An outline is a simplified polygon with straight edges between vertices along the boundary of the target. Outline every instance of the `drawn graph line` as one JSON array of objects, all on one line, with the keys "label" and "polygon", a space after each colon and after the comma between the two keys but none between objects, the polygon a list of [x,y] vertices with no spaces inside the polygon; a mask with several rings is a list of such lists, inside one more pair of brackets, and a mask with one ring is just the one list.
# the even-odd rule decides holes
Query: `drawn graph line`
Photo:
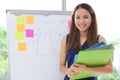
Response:
[{"label": "drawn graph line", "polygon": [[[36,53],[37,55],[50,55],[53,54],[53,45],[52,44],[51,34],[49,30],[48,31],[47,30],[45,34],[41,35],[38,36],[38,39],[36,44]],[[39,49],[39,46],[45,46],[45,45],[40,45],[41,42],[42,42],[42,44],[46,44],[47,45],[45,41],[46,39],[48,39],[49,36],[49,43],[48,46],[50,46],[52,51],[49,52],[47,53],[44,51],[44,48],[43,49],[41,48],[41,49]],[[42,50],[43,50],[43,53]],[[46,47],[46,48],[48,48]],[[41,36],[42,36],[42,37]],[[40,41],[41,41],[41,42]],[[43,42],[42,41],[43,41]],[[40,53],[41,52],[41,53]]]}]

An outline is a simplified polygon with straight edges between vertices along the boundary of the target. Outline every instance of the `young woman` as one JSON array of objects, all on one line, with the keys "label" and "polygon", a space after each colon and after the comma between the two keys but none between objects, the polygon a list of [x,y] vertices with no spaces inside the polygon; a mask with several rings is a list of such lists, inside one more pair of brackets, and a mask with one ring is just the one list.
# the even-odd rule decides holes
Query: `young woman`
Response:
[{"label": "young woman", "polygon": [[[75,55],[81,50],[84,50],[95,44],[104,41],[102,42],[106,42],[105,38],[103,36],[99,35],[98,36],[97,25],[96,16],[94,11],[90,5],[85,3],[81,3],[83,4],[78,4],[75,8],[72,14],[71,19],[71,25],[69,34],[65,35],[62,39],[61,44],[60,67],[60,71],[66,75],[64,79],[65,80],[70,80],[70,78],[74,76],[80,72],[82,71],[83,72],[87,72],[97,74],[111,73],[112,71],[112,62],[113,61],[109,60],[108,64],[103,66],[90,68],[83,64],[73,64]],[[97,79],[96,75],[95,77],[87,77],[83,79],[76,79],[79,80],[97,80]]]}]

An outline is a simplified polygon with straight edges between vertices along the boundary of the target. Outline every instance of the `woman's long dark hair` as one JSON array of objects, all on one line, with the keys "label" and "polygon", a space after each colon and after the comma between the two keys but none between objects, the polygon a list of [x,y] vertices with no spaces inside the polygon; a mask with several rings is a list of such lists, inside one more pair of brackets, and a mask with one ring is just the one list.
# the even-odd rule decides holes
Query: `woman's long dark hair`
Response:
[{"label": "woman's long dark hair", "polygon": [[75,8],[71,16],[71,23],[70,30],[68,38],[69,36],[69,38],[66,49],[67,54],[72,48],[75,48],[77,50],[82,50],[81,44],[80,41],[80,33],[75,24],[75,19],[74,21],[75,17],[75,14],[76,10],[79,10],[77,9],[82,8],[86,10],[90,13],[91,17],[91,21],[92,19],[91,24],[88,31],[87,38],[87,43],[88,47],[94,45],[92,44],[96,44],[98,42],[97,37],[98,33],[97,26],[96,16],[94,11],[90,5],[85,3],[81,3],[83,4],[78,4]]}]

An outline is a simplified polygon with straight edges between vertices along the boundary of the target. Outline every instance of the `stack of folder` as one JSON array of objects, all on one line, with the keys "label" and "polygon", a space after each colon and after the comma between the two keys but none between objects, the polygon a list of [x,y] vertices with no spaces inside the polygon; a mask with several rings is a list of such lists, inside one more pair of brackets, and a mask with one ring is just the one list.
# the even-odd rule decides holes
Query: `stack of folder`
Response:
[{"label": "stack of folder", "polygon": [[[82,51],[78,51],[80,52],[75,56],[75,58],[74,62],[80,64],[84,64],[89,67],[94,67],[106,65],[112,56],[113,55],[114,47],[112,44],[107,44],[107,45],[103,42],[99,42],[101,43],[98,43],[87,49]],[[96,74],[84,72],[79,72],[78,74],[71,78],[69,79],[72,80],[79,79],[82,78],[91,77],[98,76]]]}]

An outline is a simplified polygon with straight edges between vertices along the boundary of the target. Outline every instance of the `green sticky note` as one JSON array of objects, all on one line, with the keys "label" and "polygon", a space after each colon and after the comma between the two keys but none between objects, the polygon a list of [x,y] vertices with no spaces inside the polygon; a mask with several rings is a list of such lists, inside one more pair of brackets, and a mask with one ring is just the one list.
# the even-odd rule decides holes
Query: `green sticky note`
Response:
[{"label": "green sticky note", "polygon": [[20,40],[24,39],[24,33],[22,32],[15,32],[15,34],[16,40]]},{"label": "green sticky note", "polygon": [[24,17],[23,16],[19,16],[18,18],[17,16],[17,24],[24,24],[25,22]]}]

